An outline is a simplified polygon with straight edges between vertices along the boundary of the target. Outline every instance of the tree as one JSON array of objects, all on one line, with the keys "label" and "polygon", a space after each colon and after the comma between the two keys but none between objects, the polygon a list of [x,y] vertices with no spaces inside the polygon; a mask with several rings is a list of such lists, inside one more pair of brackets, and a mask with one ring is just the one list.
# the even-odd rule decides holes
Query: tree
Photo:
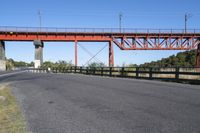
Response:
[{"label": "tree", "polygon": [[57,69],[61,69],[73,66],[74,65],[70,62],[72,61],[68,62],[63,60],[59,60],[59,61],[54,63],[50,61],[48,61],[44,62],[42,66],[40,67],[45,69],[52,68],[50,69],[56,68]]},{"label": "tree", "polygon": [[127,67],[138,67],[138,65],[136,64],[131,64],[127,65]]},{"label": "tree", "polygon": [[12,62],[15,62],[11,59],[7,59],[9,60],[6,60],[6,70],[12,70],[14,67],[14,63]]},{"label": "tree", "polygon": [[46,69],[49,68],[53,68],[54,67],[54,63],[49,61],[47,61],[43,63],[41,67]]},{"label": "tree", "polygon": [[178,53],[175,57],[175,55],[170,56],[167,58],[162,58],[162,59],[157,61],[153,61],[149,63],[145,63],[139,66],[142,67],[194,67],[195,65],[196,50],[190,50],[192,51],[187,51]]},{"label": "tree", "polygon": [[30,67],[35,65],[34,64],[33,62],[29,63],[22,61],[14,61],[14,60],[10,58],[11,59],[6,59],[6,67],[9,71],[10,70],[14,68],[26,67]]},{"label": "tree", "polygon": [[88,64],[88,67],[91,68],[101,67],[105,67],[106,65],[103,63],[91,62],[93,63]]}]

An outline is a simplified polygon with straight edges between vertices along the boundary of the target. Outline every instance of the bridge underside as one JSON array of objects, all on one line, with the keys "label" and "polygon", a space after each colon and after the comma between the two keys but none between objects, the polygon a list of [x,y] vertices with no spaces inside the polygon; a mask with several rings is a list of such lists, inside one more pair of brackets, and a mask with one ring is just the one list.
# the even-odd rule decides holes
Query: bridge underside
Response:
[{"label": "bridge underside", "polygon": [[[75,42],[75,65],[79,64],[78,63],[77,56],[77,42],[108,42],[109,46],[109,66],[114,66],[114,53],[113,46],[114,44],[118,46],[121,50],[187,50],[198,49],[197,51],[196,62],[196,66],[200,67],[200,33],[87,33],[73,32],[75,33],[69,32],[30,32],[4,31],[0,31],[0,38],[1,42],[6,41],[34,41],[34,44],[36,48],[36,52],[35,57],[38,63],[38,68],[42,63],[42,54],[43,42],[46,41],[58,41]],[[41,45],[35,43],[39,41]],[[5,44],[1,43],[1,47]],[[37,41],[34,40],[39,40]]]},{"label": "bridge underside", "polygon": [[150,33],[142,33],[144,34],[138,33],[127,33],[129,34],[123,33],[109,33],[57,33],[37,33],[29,32],[31,33],[23,32],[0,32],[0,40],[5,41],[32,41],[36,40],[47,41],[69,41],[73,42],[77,41],[88,42],[108,42],[113,41],[120,49],[125,50],[187,50],[196,49],[198,44],[200,43],[200,34],[188,34],[190,33],[182,34],[184,33],[180,34],[153,33],[149,34]]}]

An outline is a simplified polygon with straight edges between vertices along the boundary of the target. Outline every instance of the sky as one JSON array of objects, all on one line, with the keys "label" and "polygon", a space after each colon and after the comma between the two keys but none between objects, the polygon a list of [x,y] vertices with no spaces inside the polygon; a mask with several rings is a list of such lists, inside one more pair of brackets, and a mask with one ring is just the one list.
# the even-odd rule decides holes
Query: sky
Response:
[{"label": "sky", "polygon": [[[119,28],[119,14],[122,13],[122,28],[144,28],[167,29],[184,29],[184,14],[187,13],[192,15],[188,20],[188,29],[200,29],[200,7],[199,9],[200,1],[198,0],[1,0],[0,17],[1,15],[0,26],[34,27],[39,27],[40,25],[38,11],[41,11],[41,23],[42,27],[76,28]],[[154,50],[146,51],[122,51],[116,46],[114,46],[114,54],[115,66],[120,66],[123,64],[142,64],[146,62],[154,61],[176,54],[181,51],[152,51]],[[106,43],[79,42],[78,47],[78,65],[86,65],[89,60],[100,50],[104,48],[96,57],[89,62],[102,62],[108,65],[108,44]],[[54,61],[63,60],[74,63],[74,42],[44,42],[44,61]],[[12,42],[6,41],[6,57],[19,61],[23,61],[30,62],[34,60],[34,49],[33,42]]]}]

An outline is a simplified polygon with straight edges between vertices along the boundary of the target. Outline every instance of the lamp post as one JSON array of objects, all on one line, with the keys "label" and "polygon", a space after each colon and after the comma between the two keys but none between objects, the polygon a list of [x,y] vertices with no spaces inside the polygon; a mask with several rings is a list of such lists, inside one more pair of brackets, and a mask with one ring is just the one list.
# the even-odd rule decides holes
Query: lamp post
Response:
[{"label": "lamp post", "polygon": [[42,26],[41,22],[42,24],[41,19],[41,13],[39,9],[38,13],[39,21],[39,29],[41,33],[41,24]]},{"label": "lamp post", "polygon": [[122,24],[122,18],[123,16],[121,12],[119,14],[119,30],[121,34]]},{"label": "lamp post", "polygon": [[192,17],[192,14],[187,14],[186,12],[185,17],[185,33],[187,33],[187,23],[188,19]]}]

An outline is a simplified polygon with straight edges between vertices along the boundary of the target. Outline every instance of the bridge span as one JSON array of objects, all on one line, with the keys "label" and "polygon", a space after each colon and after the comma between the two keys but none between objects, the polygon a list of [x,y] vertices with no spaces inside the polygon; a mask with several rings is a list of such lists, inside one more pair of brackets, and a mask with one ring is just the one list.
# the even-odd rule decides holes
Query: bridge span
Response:
[{"label": "bridge span", "polygon": [[5,69],[5,41],[33,41],[35,46],[35,67],[37,68],[41,66],[43,61],[43,46],[44,48],[43,42],[48,41],[57,41],[70,42],[74,42],[75,54],[75,65],[77,66],[78,63],[77,54],[78,56],[77,45],[78,42],[107,42],[109,46],[109,52],[108,56],[109,66],[114,66],[114,55],[113,44],[117,45],[121,50],[187,50],[198,49],[196,59],[196,66],[199,67],[200,65],[200,30],[196,29],[190,30],[185,31],[184,29],[134,29],[104,28],[54,28],[38,27],[40,28],[34,27],[0,27],[0,69],[3,70]]}]

